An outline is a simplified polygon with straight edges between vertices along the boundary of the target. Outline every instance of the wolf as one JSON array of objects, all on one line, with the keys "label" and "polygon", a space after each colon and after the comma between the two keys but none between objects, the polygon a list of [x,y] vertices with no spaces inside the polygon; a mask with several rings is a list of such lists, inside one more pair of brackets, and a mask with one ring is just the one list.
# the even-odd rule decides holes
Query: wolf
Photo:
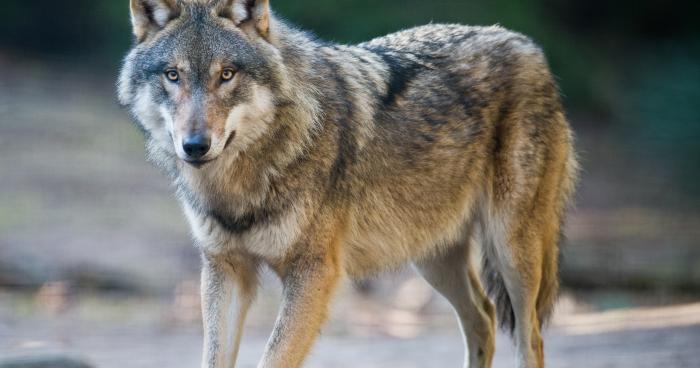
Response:
[{"label": "wolf", "polygon": [[[202,259],[201,283],[204,336],[203,367],[233,367],[236,362],[244,321],[256,293],[260,268],[271,268],[283,282],[283,301],[259,368],[301,367],[326,318],[334,292],[343,278],[363,278],[410,263],[453,306],[465,339],[465,367],[490,367],[492,362],[497,319],[515,338],[518,367],[531,368],[545,365],[541,328],[551,314],[558,289],[558,248],[564,215],[574,191],[577,169],[572,133],[561,105],[558,89],[541,49],[529,38],[497,26],[485,27],[436,24],[409,29],[354,46],[324,42],[286,23],[271,12],[268,0],[129,0],[135,43],[123,63],[117,94],[146,136],[148,159],[170,176]],[[476,248],[485,260],[480,270],[471,263]]]}]

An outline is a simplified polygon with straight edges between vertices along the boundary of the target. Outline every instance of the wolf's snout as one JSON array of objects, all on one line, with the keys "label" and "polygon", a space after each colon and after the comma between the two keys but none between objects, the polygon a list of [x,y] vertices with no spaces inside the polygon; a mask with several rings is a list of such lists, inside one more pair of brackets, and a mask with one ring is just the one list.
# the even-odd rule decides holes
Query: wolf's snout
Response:
[{"label": "wolf's snout", "polygon": [[197,160],[203,158],[209,151],[211,147],[211,139],[203,134],[195,134],[184,138],[183,143],[183,149],[188,159]]}]

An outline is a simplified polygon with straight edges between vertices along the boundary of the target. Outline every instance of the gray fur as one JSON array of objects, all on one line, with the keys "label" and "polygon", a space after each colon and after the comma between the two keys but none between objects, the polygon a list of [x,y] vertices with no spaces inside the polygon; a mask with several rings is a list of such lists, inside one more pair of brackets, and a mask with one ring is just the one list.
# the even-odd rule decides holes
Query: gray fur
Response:
[{"label": "gray fur", "polygon": [[[125,60],[119,87],[120,101],[129,108],[146,135],[150,160],[170,174],[205,261],[203,281],[206,334],[205,367],[229,367],[238,343],[223,349],[220,338],[232,334],[240,338],[239,328],[255,289],[257,265],[266,264],[278,273],[285,284],[285,300],[260,367],[298,367],[302,363],[327,313],[326,309],[339,278],[344,275],[360,278],[413,262],[433,285],[453,303],[463,324],[475,318],[475,325],[463,327],[473,351],[468,362],[477,367],[489,366],[493,353],[493,309],[468,262],[475,224],[485,256],[484,273],[502,325],[514,332],[521,367],[538,367],[544,363],[539,326],[552,311],[557,289],[557,242],[564,210],[573,190],[577,169],[570,130],[564,116],[557,89],[540,47],[525,36],[497,27],[430,25],[406,30],[354,46],[326,43],[270,15],[267,0],[186,0],[132,0],[132,12],[140,1],[156,2],[173,13],[167,25],[148,25],[142,13],[134,27],[139,40]],[[195,129],[212,133],[216,148],[202,165],[187,164],[178,150],[179,136]],[[235,321],[221,321],[220,314],[229,307],[221,292],[243,298]],[[236,81],[226,84],[216,79],[222,66],[236,69]],[[163,80],[163,72],[175,66],[180,72],[179,82]],[[445,254],[462,257],[456,261]]]}]

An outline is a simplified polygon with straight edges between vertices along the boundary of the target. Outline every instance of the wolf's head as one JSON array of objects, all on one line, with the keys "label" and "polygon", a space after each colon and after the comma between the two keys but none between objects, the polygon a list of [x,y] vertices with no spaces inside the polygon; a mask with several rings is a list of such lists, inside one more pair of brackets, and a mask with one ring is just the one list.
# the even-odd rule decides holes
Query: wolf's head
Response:
[{"label": "wolf's head", "polygon": [[272,92],[275,81],[271,60],[275,59],[275,48],[269,43],[270,15],[268,0],[130,0],[131,14],[136,44],[125,60],[119,83],[119,98],[121,103],[129,107],[138,122],[158,149],[166,151],[195,166],[217,159],[225,150],[242,151],[268,130],[275,114],[275,103]]}]

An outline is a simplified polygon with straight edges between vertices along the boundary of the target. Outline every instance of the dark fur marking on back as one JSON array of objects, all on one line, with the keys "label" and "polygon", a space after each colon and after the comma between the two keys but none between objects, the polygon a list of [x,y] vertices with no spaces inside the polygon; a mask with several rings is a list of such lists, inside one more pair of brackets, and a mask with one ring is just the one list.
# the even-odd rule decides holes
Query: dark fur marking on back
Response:
[{"label": "dark fur marking on back", "polygon": [[334,106],[335,113],[339,115],[335,121],[337,121],[338,135],[338,154],[331,170],[330,182],[331,188],[338,189],[337,187],[344,177],[349,166],[355,161],[355,157],[357,153],[357,145],[355,139],[354,130],[351,121],[355,111],[355,107],[348,90],[347,83],[343,78],[339,70],[340,66],[329,60],[324,60],[327,67],[336,85],[336,91],[339,97],[333,102],[338,106]]},{"label": "dark fur marking on back", "polygon": [[367,50],[379,55],[387,66],[390,74],[387,91],[385,95],[382,99],[382,107],[385,108],[395,104],[396,100],[406,91],[410,83],[419,73],[423,66],[407,58],[402,57],[392,50],[378,46],[367,46]]}]

